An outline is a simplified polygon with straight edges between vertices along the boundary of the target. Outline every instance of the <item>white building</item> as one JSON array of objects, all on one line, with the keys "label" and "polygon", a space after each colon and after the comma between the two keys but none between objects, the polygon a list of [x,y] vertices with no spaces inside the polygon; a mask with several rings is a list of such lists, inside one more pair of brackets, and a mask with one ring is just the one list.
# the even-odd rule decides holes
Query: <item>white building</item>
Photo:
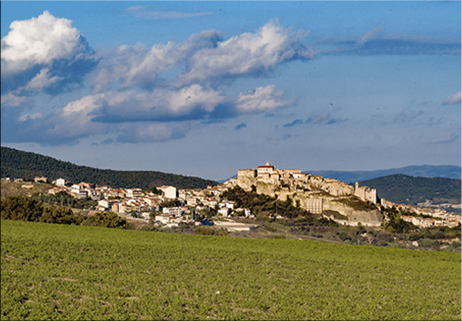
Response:
[{"label": "white building", "polygon": [[223,207],[219,209],[218,212],[219,215],[227,217],[229,215],[230,209],[227,207]]},{"label": "white building", "polygon": [[55,185],[59,187],[64,187],[66,183],[66,180],[62,178],[58,178],[56,181],[56,184]]},{"label": "white building", "polygon": [[177,191],[175,187],[171,186],[162,186],[157,189],[163,190],[162,191],[163,193],[165,198],[174,199],[177,197]]},{"label": "white building", "polygon": [[184,213],[185,212],[183,208],[179,207],[167,207],[163,208],[163,213],[166,214],[173,215],[179,217],[177,216],[182,216]]}]

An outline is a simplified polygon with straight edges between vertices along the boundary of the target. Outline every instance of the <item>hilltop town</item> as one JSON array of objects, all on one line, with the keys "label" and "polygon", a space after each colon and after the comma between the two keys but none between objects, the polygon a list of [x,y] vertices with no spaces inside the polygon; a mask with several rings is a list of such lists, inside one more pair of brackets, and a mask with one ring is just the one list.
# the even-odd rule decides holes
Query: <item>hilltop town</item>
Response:
[{"label": "hilltop town", "polygon": [[[50,183],[54,186],[47,193],[52,194],[66,193],[80,199],[90,198],[97,203],[93,211],[111,211],[125,217],[154,222],[167,227],[177,226],[181,222],[194,220],[195,216],[207,213],[208,217],[216,216],[221,217],[242,216],[254,219],[255,215],[249,208],[237,208],[235,202],[222,197],[223,192],[238,186],[244,190],[275,197],[282,201],[290,200],[293,204],[313,214],[326,217],[344,225],[380,226],[387,218],[387,209],[393,209],[402,212],[401,219],[420,227],[443,226],[453,227],[459,224],[461,216],[444,211],[401,204],[396,204],[379,197],[377,190],[362,186],[357,183],[353,186],[334,179],[304,173],[299,169],[277,169],[269,162],[254,169],[239,169],[236,177],[216,186],[209,186],[205,189],[178,189],[173,186],[159,186],[150,190],[117,188],[106,186],[97,186],[88,182],[73,183],[60,178]],[[36,177],[34,182],[49,183],[47,177]],[[1,178],[6,182],[13,181],[20,183],[23,179]],[[31,187],[25,182],[23,188]],[[279,215],[277,219],[284,218]]]}]

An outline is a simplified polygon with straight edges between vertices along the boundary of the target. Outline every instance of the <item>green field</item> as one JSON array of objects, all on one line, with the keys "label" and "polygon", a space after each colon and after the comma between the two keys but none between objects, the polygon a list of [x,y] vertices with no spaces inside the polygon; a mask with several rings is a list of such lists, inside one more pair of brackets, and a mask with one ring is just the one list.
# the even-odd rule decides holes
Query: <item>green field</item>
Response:
[{"label": "green field", "polygon": [[260,319],[358,319],[461,320],[461,255],[457,252],[443,252],[332,244],[310,241],[278,239],[256,239],[176,234],[1,220],[1,320],[79,319],[84,320],[119,319]]}]

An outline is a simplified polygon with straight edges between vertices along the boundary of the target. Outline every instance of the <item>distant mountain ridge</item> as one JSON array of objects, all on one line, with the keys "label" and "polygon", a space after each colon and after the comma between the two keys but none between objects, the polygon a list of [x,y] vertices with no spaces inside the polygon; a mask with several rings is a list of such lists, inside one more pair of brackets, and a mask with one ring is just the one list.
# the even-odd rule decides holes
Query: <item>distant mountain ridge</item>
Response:
[{"label": "distant mountain ridge", "polygon": [[336,171],[330,170],[308,171],[303,171],[306,173],[310,173],[314,175],[319,175],[326,178],[334,178],[347,183],[357,182],[397,174],[401,174],[410,176],[425,177],[429,178],[434,177],[439,177],[455,179],[461,179],[461,167],[452,165],[413,165],[399,168],[385,169],[369,171]]},{"label": "distant mountain ridge", "polygon": [[6,147],[1,147],[1,177],[29,178],[33,179],[37,176],[44,176],[51,180],[54,180],[61,177],[74,183],[87,182],[99,185],[106,185],[116,188],[133,188],[138,187],[144,189],[149,189],[155,186],[170,185],[180,188],[205,188],[209,185],[217,185],[216,181],[208,180],[197,177],[186,176],[155,171],[126,171],[92,168],[93,167],[75,165],[69,162],[61,161],[51,157],[29,152],[22,151]]},{"label": "distant mountain ridge", "polygon": [[455,204],[460,204],[461,200],[461,179],[454,179],[438,177],[429,178],[425,177],[416,177],[400,174],[396,174],[369,180],[361,181],[360,185],[376,189],[379,196],[395,203],[415,205],[419,203],[423,203],[428,200],[435,204],[442,204],[446,203]]}]

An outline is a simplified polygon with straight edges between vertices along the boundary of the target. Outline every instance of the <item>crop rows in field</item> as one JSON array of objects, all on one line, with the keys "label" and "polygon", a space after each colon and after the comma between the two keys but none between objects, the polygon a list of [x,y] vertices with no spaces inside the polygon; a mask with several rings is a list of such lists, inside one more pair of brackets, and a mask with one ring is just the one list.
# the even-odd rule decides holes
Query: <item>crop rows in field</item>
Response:
[{"label": "crop rows in field", "polygon": [[420,251],[401,249],[331,244],[308,241],[277,239],[253,239],[159,233],[77,226],[70,226],[2,220],[1,231],[1,320],[31,319],[274,319],[460,319],[461,297],[460,253]]}]

